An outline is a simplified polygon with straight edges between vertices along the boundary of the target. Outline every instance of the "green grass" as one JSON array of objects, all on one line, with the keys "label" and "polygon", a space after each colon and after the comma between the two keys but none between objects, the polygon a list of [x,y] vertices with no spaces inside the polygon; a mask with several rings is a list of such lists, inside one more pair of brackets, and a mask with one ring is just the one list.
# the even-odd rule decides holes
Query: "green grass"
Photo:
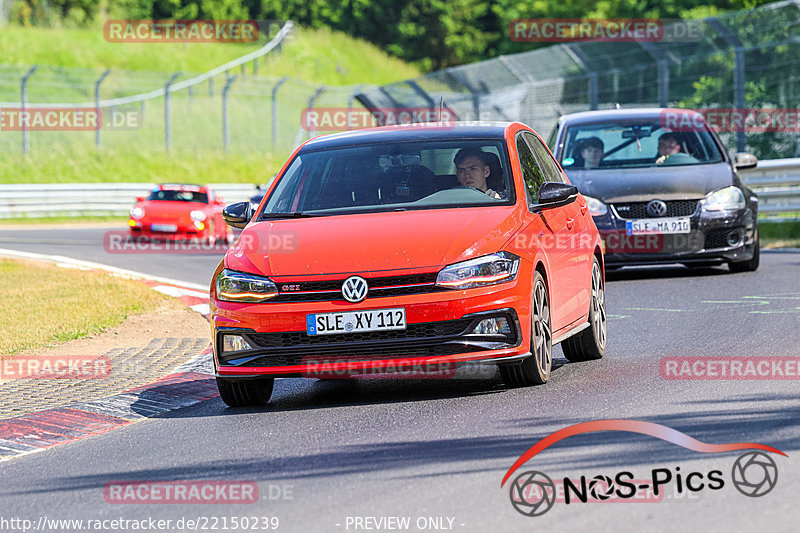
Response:
[{"label": "green grass", "polygon": [[[196,183],[221,182],[264,183],[281,168],[298,138],[301,111],[320,84],[328,85],[314,106],[347,106],[356,85],[379,85],[419,75],[417,68],[390,57],[375,46],[326,29],[316,30],[298,28],[279,54],[270,55],[259,64],[258,76],[253,76],[251,64],[245,76],[238,70],[229,94],[230,152],[223,150],[221,79],[195,88],[191,97],[187,89],[171,95],[172,151],[168,156],[165,149],[163,97],[146,102],[144,113],[140,104],[126,105],[114,111],[138,113],[142,123],[130,130],[102,130],[103,151],[96,150],[93,132],[30,132],[30,153],[21,155],[22,132],[0,131],[0,183],[155,182],[177,181]],[[103,39],[101,26],[84,30],[10,27],[0,30],[0,62],[18,67],[0,66],[0,101],[19,99],[19,76],[24,66],[36,63],[42,65],[29,81],[29,102],[81,102],[93,99],[93,83],[102,68],[116,69],[101,86],[103,99],[147,91],[163,86],[169,71],[203,72],[257,48],[251,45],[221,44],[110,44]],[[278,92],[277,143],[272,140],[271,91],[280,76],[291,77]],[[60,67],[78,67],[92,70],[72,71]]]},{"label": "green grass", "polygon": [[759,233],[761,244],[766,248],[789,247],[800,247],[800,219],[786,221],[774,222],[759,221]]},{"label": "green grass", "polygon": [[[111,69],[168,72],[204,72],[257,49],[265,44],[196,43],[110,43],[103,38],[102,25],[84,29],[28,28],[5,26],[0,32],[1,62],[5,65],[29,66],[34,64],[93,69]],[[372,44],[326,29],[315,30],[296,27],[296,31],[285,45],[281,53],[269,56],[265,63],[259,64],[260,74],[267,73],[273,76],[290,76],[315,83],[334,84],[384,84],[420,75],[416,67],[391,57]],[[36,82],[35,76],[30,82],[33,87]],[[248,72],[252,72],[252,65],[248,65]]]},{"label": "green grass", "polygon": [[130,315],[143,313],[155,308],[166,298],[139,282],[117,278],[107,274],[83,271],[30,262],[0,259],[0,289],[4,295],[3,311],[0,315],[0,328],[5,334],[0,337],[0,356],[14,354],[20,351],[75,339],[105,330],[122,322]]}]

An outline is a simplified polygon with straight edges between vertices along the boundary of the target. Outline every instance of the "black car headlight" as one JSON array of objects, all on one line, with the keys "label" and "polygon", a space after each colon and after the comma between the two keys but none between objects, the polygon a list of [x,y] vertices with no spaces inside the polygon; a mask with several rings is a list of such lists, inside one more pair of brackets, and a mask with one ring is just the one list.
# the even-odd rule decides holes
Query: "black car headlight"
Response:
[{"label": "black car headlight", "polygon": [[256,303],[266,301],[278,295],[278,290],[276,285],[269,279],[265,277],[224,269],[216,276],[216,293],[219,300],[231,302],[237,302]]},{"label": "black car headlight", "polygon": [[453,289],[466,289],[493,285],[513,281],[516,277],[519,266],[520,258],[508,252],[500,252],[449,265],[441,270],[437,277],[436,285],[442,287]]},{"label": "black car headlight", "polygon": [[722,211],[729,211],[743,209],[746,204],[743,192],[737,187],[733,186],[729,186],[724,188],[714,191],[706,196],[702,206],[703,211],[711,212]]}]

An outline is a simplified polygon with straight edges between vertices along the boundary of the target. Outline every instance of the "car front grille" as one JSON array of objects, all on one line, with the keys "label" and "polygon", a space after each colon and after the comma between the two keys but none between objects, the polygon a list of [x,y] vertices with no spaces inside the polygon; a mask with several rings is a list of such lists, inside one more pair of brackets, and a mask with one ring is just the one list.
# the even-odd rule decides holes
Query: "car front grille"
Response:
[{"label": "car front grille", "polygon": [[[488,334],[482,335],[471,333],[477,324],[488,315],[472,316],[455,320],[410,324],[403,330],[310,336],[304,331],[261,333],[247,331],[238,333],[250,343],[254,349],[242,352],[224,353],[218,350],[220,364],[228,366],[276,366],[299,365],[321,356],[335,356],[339,358],[370,361],[408,357],[438,356],[506,348],[518,345],[520,341],[518,321],[513,311],[502,310],[491,315],[505,317],[511,326],[511,331],[503,334]],[[221,335],[232,333],[226,330],[218,332],[218,347]]]},{"label": "car front grille", "polygon": [[[346,277],[341,279],[320,281],[275,281],[279,291],[279,295],[271,299],[267,303],[305,302],[324,301],[344,301],[341,290]],[[372,298],[408,295],[445,291],[449,289],[435,286],[438,272],[400,276],[365,278],[369,287],[367,299]]]},{"label": "car front grille", "polygon": [[[621,218],[628,219],[653,218],[647,212],[647,204],[650,202],[634,202],[630,203],[621,203],[613,204],[616,211]],[[663,216],[667,217],[690,216],[697,210],[699,200],[676,200],[674,201],[666,201],[667,209],[667,213]]]},{"label": "car front grille", "polygon": [[474,321],[470,318],[456,320],[427,323],[409,324],[405,330],[398,330],[358,333],[309,336],[306,332],[260,333],[249,334],[248,338],[252,339],[260,348],[294,348],[305,349],[312,346],[321,346],[343,344],[352,345],[352,343],[397,341],[406,342],[413,340],[448,337],[454,337],[464,333],[468,326]]}]

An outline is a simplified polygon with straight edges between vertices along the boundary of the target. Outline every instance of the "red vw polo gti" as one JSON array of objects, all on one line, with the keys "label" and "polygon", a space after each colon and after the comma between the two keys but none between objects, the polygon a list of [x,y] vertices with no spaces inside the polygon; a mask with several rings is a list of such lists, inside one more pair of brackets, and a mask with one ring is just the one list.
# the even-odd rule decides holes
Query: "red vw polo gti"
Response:
[{"label": "red vw polo gti", "polygon": [[603,258],[600,237],[585,202],[534,130],[520,123],[467,124],[392,126],[313,138],[298,148],[275,178],[257,210],[247,202],[226,206],[223,216],[230,225],[244,229],[214,273],[210,292],[214,361],[220,396],[230,407],[268,403],[276,377],[318,376],[332,360],[338,369],[358,373],[389,371],[408,365],[414,368],[454,368],[468,364],[498,364],[505,382],[514,387],[545,383],[550,377],[553,344],[561,342],[568,361],[602,358],[606,343]]}]

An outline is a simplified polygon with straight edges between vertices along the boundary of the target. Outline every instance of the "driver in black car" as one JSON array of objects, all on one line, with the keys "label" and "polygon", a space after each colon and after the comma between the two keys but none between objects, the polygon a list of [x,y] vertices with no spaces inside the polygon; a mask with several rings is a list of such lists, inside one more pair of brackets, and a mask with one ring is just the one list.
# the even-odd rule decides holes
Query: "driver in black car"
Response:
[{"label": "driver in black car", "polygon": [[491,168],[488,162],[488,154],[477,148],[463,148],[457,152],[454,158],[454,162],[456,166],[456,177],[461,186],[474,187],[489,196],[496,199],[501,199],[501,196],[496,192],[488,187],[487,180],[491,173]]}]

